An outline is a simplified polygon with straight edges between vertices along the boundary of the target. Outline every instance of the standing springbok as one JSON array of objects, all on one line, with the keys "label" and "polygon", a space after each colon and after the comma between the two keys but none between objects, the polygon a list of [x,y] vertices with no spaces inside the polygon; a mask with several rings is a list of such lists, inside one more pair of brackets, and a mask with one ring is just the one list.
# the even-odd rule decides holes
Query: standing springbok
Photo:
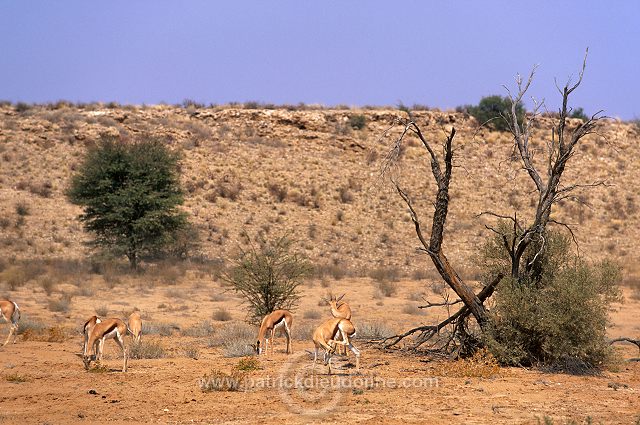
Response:
[{"label": "standing springbok", "polygon": [[132,312],[128,319],[128,328],[132,335],[134,343],[139,343],[141,338],[142,328],[142,323],[141,318],[138,312]]},{"label": "standing springbok", "polygon": [[271,345],[271,353],[273,354],[275,334],[275,328],[284,327],[285,336],[287,345],[286,350],[287,355],[292,353],[291,336],[291,330],[293,318],[291,313],[286,310],[275,310],[263,318],[260,328],[256,345],[254,347],[258,355],[264,352],[266,356],[268,345]]},{"label": "standing springbok", "polygon": [[6,340],[3,345],[4,347],[8,342],[13,334],[13,343],[17,342],[16,341],[18,328],[18,322],[21,316],[19,307],[14,301],[6,300],[0,300],[0,315],[7,323],[11,322],[9,333]]},{"label": "standing springbok", "polygon": [[[315,373],[315,367],[318,357],[320,348],[323,348],[325,352],[324,357],[324,362],[328,367],[328,373],[331,374],[331,358],[335,350],[337,345],[342,345],[349,348],[356,355],[356,371],[359,371],[359,367],[360,351],[351,344],[350,338],[354,337],[356,333],[355,327],[349,319],[333,318],[326,321],[315,330],[312,337],[315,347],[314,360],[312,369]],[[340,341],[336,340],[337,335],[341,337]]]},{"label": "standing springbok", "polygon": [[[124,342],[124,337],[128,331],[128,327],[122,320],[115,318],[104,319],[100,322],[95,324],[91,331],[84,351],[82,355],[84,365],[86,370],[88,370],[92,361],[96,361],[100,365],[102,362],[104,344],[105,340],[113,338],[123,352],[123,367],[122,371],[126,373],[127,367],[127,354]],[[94,353],[89,355],[90,350]]]},{"label": "standing springbok", "polygon": [[[352,314],[350,307],[346,302],[340,302],[346,294],[343,294],[337,298],[331,293],[329,299],[326,299],[331,309],[331,313],[334,318],[340,318],[344,319],[351,320]],[[347,355],[347,346],[341,346],[342,352],[338,354]]]}]

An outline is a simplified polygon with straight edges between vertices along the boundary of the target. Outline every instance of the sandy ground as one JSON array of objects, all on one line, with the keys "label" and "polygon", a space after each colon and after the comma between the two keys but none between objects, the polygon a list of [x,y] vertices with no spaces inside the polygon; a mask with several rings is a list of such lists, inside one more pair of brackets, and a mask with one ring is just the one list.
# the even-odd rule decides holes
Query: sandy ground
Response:
[{"label": "sandy ground", "polygon": [[[240,359],[224,357],[220,348],[208,348],[206,338],[147,335],[147,339],[161,343],[172,354],[168,358],[149,360],[130,360],[128,373],[122,373],[116,345],[112,341],[106,342],[105,373],[87,373],[77,355],[81,345],[80,334],[69,331],[70,338],[62,343],[19,340],[0,349],[0,423],[262,423],[316,423],[321,422],[375,424],[399,423],[462,424],[494,424],[538,423],[548,416],[556,423],[587,423],[589,416],[594,423],[635,424],[640,415],[640,362],[624,362],[599,376],[575,376],[514,368],[503,368],[491,378],[446,376],[441,363],[395,351],[383,352],[359,342],[362,353],[361,372],[357,374],[351,364],[339,358],[335,377],[328,377],[325,367],[318,367],[314,382],[308,350],[312,348],[310,341],[294,341],[294,355],[285,355],[283,338],[277,342],[275,355],[259,358],[261,369],[247,372],[243,379],[244,391],[202,393],[198,380],[213,369],[231,373]],[[187,287],[158,287],[145,290],[117,288],[98,301],[96,297],[75,297],[70,312],[63,314],[49,312],[43,302],[47,295],[25,287],[13,298],[23,298],[22,309],[30,318],[77,328],[96,306],[110,306],[112,316],[134,305],[140,308],[149,322],[176,322],[182,325],[209,318],[218,305],[228,306],[234,320],[242,320],[242,308],[234,296],[212,297],[215,288],[198,284]],[[408,303],[409,294],[424,288],[424,282],[399,282],[399,293],[394,298],[379,298],[368,279],[335,281],[327,289],[319,284],[304,289],[304,296],[296,317],[302,317],[305,311],[318,311],[323,317],[316,319],[299,319],[300,328],[307,322],[318,323],[329,313],[317,302],[329,289],[370,296],[354,303],[354,322],[393,317],[389,322],[399,329],[438,319],[434,312],[424,316],[402,314],[400,308]],[[611,336],[627,335],[637,338],[640,332],[640,303],[625,292],[626,302],[617,306],[612,316]],[[172,301],[186,307],[171,315],[157,306]],[[623,359],[639,356],[635,346],[619,346]],[[179,354],[185,346],[198,346],[198,360]],[[175,301],[176,290],[181,289],[185,297]],[[24,382],[10,381],[17,376]]]}]

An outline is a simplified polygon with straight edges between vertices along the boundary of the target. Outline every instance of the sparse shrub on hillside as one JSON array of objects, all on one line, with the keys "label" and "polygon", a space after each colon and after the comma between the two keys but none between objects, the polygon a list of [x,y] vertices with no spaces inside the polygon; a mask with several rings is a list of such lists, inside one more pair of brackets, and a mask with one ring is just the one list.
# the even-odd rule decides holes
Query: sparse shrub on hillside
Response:
[{"label": "sparse shrub on hillside", "polygon": [[23,102],[17,102],[15,105],[15,111],[20,113],[28,111],[31,109],[32,109],[33,105]]},{"label": "sparse shrub on hillside", "polygon": [[29,185],[29,189],[31,193],[35,194],[42,197],[47,198],[51,197],[52,193],[53,185],[50,181],[46,181],[38,183],[33,183]]},{"label": "sparse shrub on hillside", "polygon": [[392,281],[394,282],[399,280],[402,273],[400,269],[396,267],[377,267],[369,271],[369,277],[377,281],[383,282]]},{"label": "sparse shrub on hillside", "polygon": [[354,196],[350,189],[347,187],[340,187],[338,190],[339,200],[343,203],[352,203],[354,200]]},{"label": "sparse shrub on hillside", "polygon": [[234,201],[237,200],[243,188],[241,183],[238,181],[232,180],[229,178],[224,178],[216,183],[215,191],[220,197]]},{"label": "sparse shrub on hillside", "polygon": [[23,217],[29,215],[30,213],[30,207],[27,203],[26,201],[18,201],[15,205],[15,211],[18,215]]},{"label": "sparse shrub on hillside", "polygon": [[310,264],[303,255],[293,250],[292,241],[286,237],[280,237],[271,241],[261,238],[254,242],[250,242],[249,250],[243,250],[229,271],[223,278],[233,289],[243,297],[249,308],[248,321],[258,324],[266,314],[278,309],[292,310],[297,304],[299,299],[298,288],[304,278],[310,274],[311,268]]},{"label": "sparse shrub on hillside", "polygon": [[103,306],[96,307],[95,310],[96,315],[97,315],[100,317],[107,317],[109,312],[109,308],[105,305],[101,305]]},{"label": "sparse shrub on hillside", "polygon": [[329,276],[336,280],[340,280],[349,275],[349,270],[344,265],[332,263],[330,264],[322,264],[314,266],[314,275],[318,278],[323,279]]},{"label": "sparse shrub on hillside", "polygon": [[288,190],[286,186],[276,183],[269,183],[267,187],[270,193],[275,197],[278,202],[283,202],[287,199]]},{"label": "sparse shrub on hillside", "polygon": [[366,125],[366,118],[364,115],[360,114],[355,114],[357,115],[351,115],[349,118],[349,125],[354,129],[358,130],[362,130]]},{"label": "sparse shrub on hillside", "polygon": [[[511,102],[509,98],[496,95],[482,98],[477,106],[467,106],[460,108],[467,112],[477,120],[480,125],[486,124],[489,127],[499,131],[510,131],[509,122],[511,114]],[[525,113],[525,109],[523,103],[519,103],[515,106],[519,124],[523,122]]]}]

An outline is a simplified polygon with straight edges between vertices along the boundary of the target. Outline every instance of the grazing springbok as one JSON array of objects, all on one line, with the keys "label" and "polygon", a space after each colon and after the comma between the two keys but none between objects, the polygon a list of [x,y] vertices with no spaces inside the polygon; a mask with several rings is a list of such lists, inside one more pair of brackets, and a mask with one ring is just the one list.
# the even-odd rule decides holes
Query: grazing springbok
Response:
[{"label": "grazing springbok", "polygon": [[[324,363],[328,366],[329,374],[331,374],[331,358],[335,350],[337,345],[342,345],[349,348],[353,352],[356,357],[356,371],[359,371],[359,367],[360,351],[351,344],[350,339],[354,337],[356,333],[355,327],[349,319],[333,318],[326,321],[315,330],[313,334],[313,340],[315,347],[313,370],[315,373],[315,367],[318,357],[320,348],[324,348]],[[341,337],[338,341],[336,337]]]},{"label": "grazing springbok", "polygon": [[[340,302],[346,294],[343,294],[337,298],[333,295],[331,293],[329,299],[324,300],[330,305],[331,313],[334,318],[341,318],[351,320],[352,314],[350,307],[346,302]],[[347,346],[341,346],[342,352],[338,354],[347,355]]]},{"label": "grazing springbok", "polygon": [[3,345],[4,347],[8,342],[13,334],[13,343],[17,342],[16,341],[18,328],[18,322],[21,316],[19,307],[15,302],[5,299],[0,301],[0,315],[8,324],[10,321],[10,330],[6,340]]},{"label": "grazing springbok", "polygon": [[291,333],[293,317],[289,311],[285,310],[275,310],[263,318],[260,328],[256,345],[254,347],[258,355],[264,353],[266,356],[268,345],[271,345],[271,353],[273,354],[275,334],[276,328],[284,327],[285,336],[287,345],[286,350],[287,355],[292,353],[291,338]]},{"label": "grazing springbok", "polygon": [[[127,354],[124,342],[124,337],[128,331],[128,328],[124,321],[116,318],[104,319],[94,325],[89,335],[88,341],[82,356],[85,369],[88,370],[92,361],[101,364],[103,355],[104,343],[106,339],[114,339],[122,351],[123,355],[123,367],[122,371],[126,373],[127,367]],[[91,355],[88,352],[93,351]]]},{"label": "grazing springbok", "polygon": [[101,319],[95,315],[93,315],[86,321],[83,327],[83,345],[82,352],[85,353],[88,342],[89,337],[91,332],[93,328],[96,324],[101,322]]},{"label": "grazing springbok", "polygon": [[132,312],[128,319],[128,328],[132,335],[134,343],[139,343],[141,338],[142,330],[142,321],[140,316],[138,312]]}]

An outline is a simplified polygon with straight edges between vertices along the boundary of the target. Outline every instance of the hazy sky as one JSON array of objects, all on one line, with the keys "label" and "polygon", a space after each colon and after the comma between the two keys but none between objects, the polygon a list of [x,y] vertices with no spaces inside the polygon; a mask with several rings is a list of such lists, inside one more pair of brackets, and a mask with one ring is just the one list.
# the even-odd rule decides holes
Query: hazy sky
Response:
[{"label": "hazy sky", "polygon": [[515,73],[527,74],[535,63],[541,65],[530,94],[545,99],[549,110],[556,110],[560,104],[553,78],[563,85],[570,76],[577,77],[586,47],[590,50],[584,82],[572,100],[589,114],[604,108],[606,115],[625,119],[640,118],[640,0],[619,1],[382,1],[238,0],[216,1],[159,0],[61,1],[0,0],[0,100],[43,102],[64,99],[74,101],[117,101],[123,103],[179,103],[186,98],[205,103],[257,101],[275,103],[304,103],[367,105],[421,104],[441,108],[477,103],[483,95],[505,94],[503,83],[512,87]]}]

